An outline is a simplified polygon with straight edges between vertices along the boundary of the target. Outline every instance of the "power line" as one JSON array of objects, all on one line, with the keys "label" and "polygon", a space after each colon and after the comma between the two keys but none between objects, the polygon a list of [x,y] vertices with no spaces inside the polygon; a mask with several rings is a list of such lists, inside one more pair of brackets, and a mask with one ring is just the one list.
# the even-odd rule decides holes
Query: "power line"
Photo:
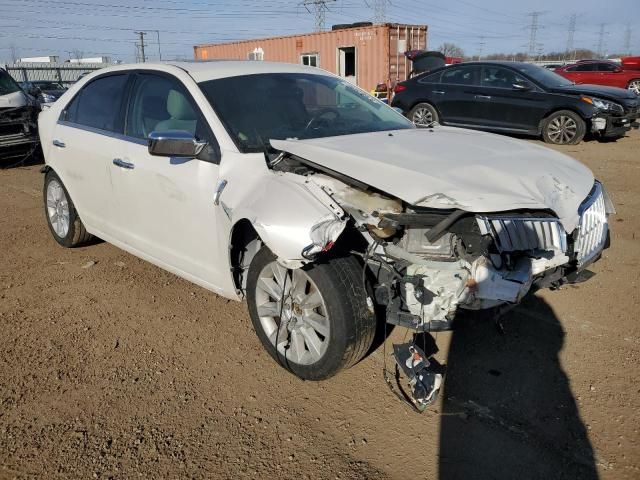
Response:
[{"label": "power line", "polygon": [[303,0],[302,5],[306,8],[309,13],[314,13],[315,17],[315,27],[316,31],[320,31],[324,30],[325,26],[326,13],[328,10],[327,3],[331,2],[335,2],[337,0]]}]

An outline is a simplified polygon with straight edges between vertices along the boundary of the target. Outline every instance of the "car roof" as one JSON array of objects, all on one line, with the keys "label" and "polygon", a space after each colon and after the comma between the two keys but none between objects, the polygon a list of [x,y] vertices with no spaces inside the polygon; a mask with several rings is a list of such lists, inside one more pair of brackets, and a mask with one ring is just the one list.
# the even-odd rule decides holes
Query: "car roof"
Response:
[{"label": "car roof", "polygon": [[171,73],[176,68],[186,71],[196,82],[200,82],[217,79],[244,75],[274,73],[299,73],[333,75],[328,72],[319,68],[287,63],[241,60],[214,60],[212,61],[174,62],[151,63],[120,65],[99,70],[101,72],[144,69],[149,70],[163,71]]}]

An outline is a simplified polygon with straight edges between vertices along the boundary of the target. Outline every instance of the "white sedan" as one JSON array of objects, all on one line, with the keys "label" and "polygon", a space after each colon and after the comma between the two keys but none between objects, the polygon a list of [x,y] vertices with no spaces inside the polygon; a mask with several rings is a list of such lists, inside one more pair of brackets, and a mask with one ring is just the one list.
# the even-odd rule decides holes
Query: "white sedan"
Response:
[{"label": "white sedan", "polygon": [[263,62],[222,61],[207,63],[148,64],[107,68],[87,76],[73,86],[38,119],[46,163],[44,192],[46,217],[56,242],[72,248],[96,236],[216,293],[234,299],[246,299],[258,337],[275,360],[302,379],[324,379],[360,360],[370,349],[379,321],[424,331],[449,329],[458,309],[486,309],[518,303],[529,291],[579,280],[582,272],[609,245],[608,215],[613,210],[604,188],[584,165],[560,153],[531,143],[490,134],[439,126],[420,130],[391,108],[340,78],[315,68]]}]

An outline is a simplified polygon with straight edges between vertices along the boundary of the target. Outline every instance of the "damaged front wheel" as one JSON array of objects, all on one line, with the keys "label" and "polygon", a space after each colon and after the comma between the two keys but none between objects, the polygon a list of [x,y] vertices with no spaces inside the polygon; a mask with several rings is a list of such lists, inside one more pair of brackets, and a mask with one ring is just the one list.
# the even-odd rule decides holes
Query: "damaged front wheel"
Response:
[{"label": "damaged front wheel", "polygon": [[269,353],[279,364],[304,380],[320,380],[328,378],[359,361],[371,347],[376,328],[376,318],[368,303],[367,293],[362,283],[362,267],[354,257],[332,258],[320,263],[293,270],[281,266],[268,248],[264,247],[254,258],[250,266],[247,287],[247,300],[253,325],[259,338]]}]

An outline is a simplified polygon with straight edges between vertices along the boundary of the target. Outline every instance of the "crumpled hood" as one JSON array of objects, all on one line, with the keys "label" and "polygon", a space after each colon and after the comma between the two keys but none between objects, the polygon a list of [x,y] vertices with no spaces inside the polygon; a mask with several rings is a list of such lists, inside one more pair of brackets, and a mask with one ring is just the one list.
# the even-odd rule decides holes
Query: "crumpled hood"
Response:
[{"label": "crumpled hood", "polygon": [[412,205],[436,208],[458,208],[466,211],[487,213],[519,209],[550,209],[556,213],[569,233],[579,224],[578,208],[593,187],[594,177],[589,169],[571,157],[533,143],[471,130],[440,126],[433,129],[411,129],[388,132],[378,132],[305,140],[271,140],[272,146],[353,178],[398,198]]}]

